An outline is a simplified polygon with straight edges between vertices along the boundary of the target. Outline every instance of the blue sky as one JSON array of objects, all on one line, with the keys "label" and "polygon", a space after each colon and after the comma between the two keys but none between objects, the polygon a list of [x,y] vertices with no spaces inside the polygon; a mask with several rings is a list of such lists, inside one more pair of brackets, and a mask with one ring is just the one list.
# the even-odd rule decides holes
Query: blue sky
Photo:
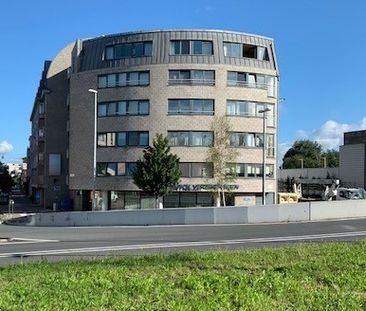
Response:
[{"label": "blue sky", "polygon": [[17,162],[25,155],[30,129],[29,119],[44,60],[51,59],[67,44],[75,39],[136,30],[176,28],[198,28],[223,29],[258,34],[274,38],[281,74],[281,97],[286,99],[281,103],[279,142],[282,152],[297,138],[317,139],[325,148],[335,148],[342,143],[342,133],[349,130],[366,129],[366,112],[364,106],[364,93],[366,86],[364,51],[366,47],[366,0],[262,0],[220,1],[212,0],[158,1],[121,1],[72,0],[54,1],[38,0],[30,1],[13,0],[0,3],[0,66],[1,70],[0,81],[1,106],[0,123],[0,154],[5,162]]}]

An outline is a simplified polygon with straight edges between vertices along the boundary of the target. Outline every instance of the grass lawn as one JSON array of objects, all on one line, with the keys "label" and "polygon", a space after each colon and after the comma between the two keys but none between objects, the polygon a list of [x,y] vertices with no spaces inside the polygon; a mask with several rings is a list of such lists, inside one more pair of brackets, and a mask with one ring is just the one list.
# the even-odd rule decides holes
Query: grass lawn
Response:
[{"label": "grass lawn", "polygon": [[87,310],[160,310],[334,310],[366,310],[366,241],[347,243],[306,244],[286,247],[238,251],[215,251],[200,253],[196,252],[138,257],[122,257],[91,261],[71,261],[56,263],[41,263],[0,267],[0,310],[34,311],[39,310],[68,310],[72,311]]}]

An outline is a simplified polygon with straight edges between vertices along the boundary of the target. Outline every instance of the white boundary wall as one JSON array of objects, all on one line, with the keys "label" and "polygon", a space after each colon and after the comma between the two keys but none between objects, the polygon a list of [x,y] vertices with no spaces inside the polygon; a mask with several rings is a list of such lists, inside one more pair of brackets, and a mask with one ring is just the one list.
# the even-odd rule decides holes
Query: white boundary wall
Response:
[{"label": "white boundary wall", "polygon": [[129,225],[133,226],[140,225],[179,225],[202,224],[238,224],[257,223],[280,222],[294,222],[343,218],[366,217],[366,200],[350,200],[348,201],[311,202],[292,204],[244,207],[230,207],[184,208],[149,210],[127,210],[111,211],[77,212],[62,212],[42,213],[29,215],[24,218],[7,222],[10,224],[14,224],[34,226],[90,226]]}]

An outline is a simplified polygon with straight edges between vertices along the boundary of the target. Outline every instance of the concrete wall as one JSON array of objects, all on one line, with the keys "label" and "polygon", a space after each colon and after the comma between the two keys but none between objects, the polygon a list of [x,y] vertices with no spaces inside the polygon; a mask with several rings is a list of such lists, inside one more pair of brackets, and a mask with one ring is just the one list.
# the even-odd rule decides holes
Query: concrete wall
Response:
[{"label": "concrete wall", "polygon": [[180,225],[203,224],[241,224],[254,223],[287,222],[307,221],[343,218],[366,217],[366,200],[352,200],[348,201],[312,202],[294,204],[247,207],[226,207],[216,208],[212,207],[204,208],[184,208],[153,210],[131,210],[109,211],[79,212],[44,213],[29,215],[21,221],[17,220],[17,224],[36,226],[88,226],[129,225]]},{"label": "concrete wall", "polygon": [[277,171],[277,175],[278,179],[280,179],[284,180],[288,178],[310,178],[308,179],[317,178],[326,179],[329,175],[331,179],[332,178],[339,178],[339,169],[340,168],[337,167],[333,168],[314,168],[292,169],[280,169]]},{"label": "concrete wall", "polygon": [[335,201],[330,204],[327,202],[315,202],[311,203],[311,220],[332,219],[343,218],[362,217],[366,217],[366,200],[352,200],[348,201]]}]

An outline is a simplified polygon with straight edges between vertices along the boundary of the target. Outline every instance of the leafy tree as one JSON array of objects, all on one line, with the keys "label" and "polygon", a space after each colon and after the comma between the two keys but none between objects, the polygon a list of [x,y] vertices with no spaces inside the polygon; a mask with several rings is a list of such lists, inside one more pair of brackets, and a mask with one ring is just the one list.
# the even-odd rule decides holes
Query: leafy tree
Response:
[{"label": "leafy tree", "polygon": [[5,165],[0,162],[0,190],[3,192],[9,192],[11,189],[14,183],[12,178],[9,173],[8,168],[9,167]]},{"label": "leafy tree", "polygon": [[168,143],[168,139],[161,134],[157,134],[153,141],[153,147],[150,146],[144,149],[143,154],[143,159],[137,161],[137,165],[133,175],[134,183],[140,188],[149,194],[155,197],[155,207],[158,208],[163,196],[170,192],[171,188],[175,187],[178,183],[181,175],[181,172],[178,165],[179,159],[176,155],[171,153]]},{"label": "leafy tree", "polygon": [[322,146],[317,142],[312,141],[308,140],[296,140],[292,146],[286,153],[283,158],[283,163],[282,167],[285,169],[300,168],[302,164],[304,168],[314,168],[323,167],[323,157],[326,157],[327,161],[327,167],[337,167],[339,164],[339,152],[335,150],[328,150],[324,152]]},{"label": "leafy tree", "polygon": [[216,206],[220,206],[221,196],[222,194],[222,201],[225,207],[226,205],[226,199],[225,197],[226,185],[236,180],[236,172],[235,168],[231,169],[228,173],[228,163],[235,163],[238,155],[238,152],[233,148],[229,148],[231,126],[228,117],[221,115],[223,116],[216,116],[213,121],[211,127],[214,135],[214,139],[213,144],[208,151],[208,157],[207,161],[213,164],[213,177],[215,184],[217,188],[216,197]]},{"label": "leafy tree", "polygon": [[326,161],[327,167],[338,167],[339,165],[339,151],[333,150],[326,150],[328,151],[324,152],[322,156],[324,157],[324,156],[326,157]]}]

